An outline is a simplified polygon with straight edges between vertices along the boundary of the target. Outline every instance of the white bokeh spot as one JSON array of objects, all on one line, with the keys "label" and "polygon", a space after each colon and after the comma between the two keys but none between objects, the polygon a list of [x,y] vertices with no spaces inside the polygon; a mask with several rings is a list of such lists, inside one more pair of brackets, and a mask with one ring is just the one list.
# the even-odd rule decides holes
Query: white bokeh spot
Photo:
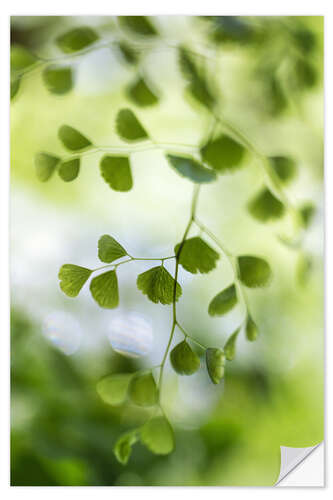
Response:
[{"label": "white bokeh spot", "polygon": [[107,328],[107,337],[113,349],[120,354],[131,357],[138,357],[147,355],[152,350],[153,342],[153,331],[151,322],[142,315],[135,312],[128,313],[120,313],[113,317]]}]

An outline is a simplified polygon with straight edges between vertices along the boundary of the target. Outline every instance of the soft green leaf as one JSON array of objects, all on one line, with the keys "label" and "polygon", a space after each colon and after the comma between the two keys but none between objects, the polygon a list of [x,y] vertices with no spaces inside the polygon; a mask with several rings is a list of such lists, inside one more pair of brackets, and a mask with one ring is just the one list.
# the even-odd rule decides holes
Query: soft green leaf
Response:
[{"label": "soft green leaf", "polygon": [[284,215],[285,209],[283,203],[274,196],[267,188],[263,188],[248,204],[248,209],[252,216],[261,222],[265,222],[282,217]]},{"label": "soft green leaf", "polygon": [[[175,280],[165,268],[161,265],[150,269],[147,271],[139,275],[137,279],[137,288],[142,291],[143,294],[147,295],[150,300],[155,303],[159,302],[164,305],[173,303]],[[182,291],[181,286],[177,282],[176,289],[176,302],[181,295]]]},{"label": "soft green leaf", "polygon": [[272,272],[270,266],[267,261],[261,258],[254,256],[239,256],[237,260],[238,260],[239,279],[248,287],[252,288],[259,287],[263,287],[268,285],[270,281],[272,276]]},{"label": "soft green leaf", "polygon": [[280,242],[284,245],[290,249],[295,249],[299,248],[301,244],[301,240],[299,236],[295,237],[289,238],[283,235],[278,235],[277,237]]},{"label": "soft green leaf", "polygon": [[203,76],[199,71],[196,65],[185,48],[181,47],[179,50],[179,63],[182,74],[189,83],[187,87],[187,90],[192,97],[201,104],[211,109],[215,102],[215,99],[209,88],[207,83]]},{"label": "soft green leaf", "polygon": [[317,71],[314,65],[307,59],[299,57],[294,64],[294,79],[295,85],[297,85],[301,90],[305,89],[309,89],[316,85],[318,78]]},{"label": "soft green leaf", "polygon": [[302,218],[303,225],[306,229],[307,228],[309,227],[315,214],[316,210],[315,206],[310,202],[306,202],[299,210]]},{"label": "soft green leaf", "polygon": [[208,311],[211,316],[220,316],[225,314],[231,310],[235,306],[237,302],[237,297],[236,288],[234,284],[232,284],[214,297],[209,305]]},{"label": "soft green leaf", "polygon": [[129,459],[132,452],[132,446],[138,441],[139,435],[136,429],[134,431],[130,431],[122,435],[117,441],[114,446],[113,450],[117,459],[122,465],[126,465]]},{"label": "soft green leaf", "polygon": [[128,29],[136,34],[143,36],[156,36],[158,33],[148,17],[146,16],[118,16],[119,21],[121,25]]},{"label": "soft green leaf", "polygon": [[201,150],[201,156],[203,161],[207,163],[219,173],[223,173],[232,172],[240,167],[245,153],[245,148],[238,142],[226,135],[222,135],[217,138],[209,142]]},{"label": "soft green leaf", "polygon": [[192,60],[188,52],[184,47],[180,47],[178,57],[180,69],[185,79],[191,82],[196,79],[199,78],[199,74],[195,64]]},{"label": "soft green leaf", "polygon": [[76,159],[69,160],[62,162],[59,166],[58,173],[62,180],[66,182],[69,182],[73,180],[78,176],[80,168],[80,158],[74,158]]},{"label": "soft green leaf", "polygon": [[173,348],[170,354],[170,358],[172,366],[177,373],[181,375],[191,375],[199,369],[200,365],[200,359],[196,353],[192,350],[188,343],[184,340]]},{"label": "soft green leaf", "polygon": [[71,264],[65,264],[60,268],[58,276],[60,281],[60,287],[63,292],[70,297],[76,297],[90,276],[92,272],[92,270],[79,266]]},{"label": "soft green leaf", "polygon": [[108,235],[104,235],[99,238],[98,244],[98,256],[101,261],[106,263],[110,263],[128,254],[125,249],[112,237]]},{"label": "soft green leaf", "polygon": [[57,165],[61,159],[50,154],[41,152],[35,155],[35,162],[36,174],[38,178],[41,182],[45,182],[51,177],[55,170]]},{"label": "soft green leaf", "polygon": [[305,287],[309,279],[313,265],[313,261],[312,259],[309,255],[302,253],[298,256],[296,267],[296,276],[297,282],[300,286]]},{"label": "soft green leaf", "polygon": [[36,62],[36,57],[32,54],[24,47],[19,45],[16,45],[11,48],[10,55],[10,67],[11,71],[21,71],[27,68],[32,65]]},{"label": "soft green leaf", "polygon": [[205,167],[198,162],[190,158],[177,156],[169,154],[168,153],[167,158],[173,167],[180,175],[189,179],[196,183],[206,183],[214,181],[216,178],[216,173],[212,170]]},{"label": "soft green leaf", "polygon": [[61,51],[65,53],[71,53],[79,51],[89,46],[98,40],[99,38],[98,34],[90,27],[79,27],[70,30],[60,36],[56,40],[56,44]]},{"label": "soft green leaf", "polygon": [[140,406],[152,406],[156,404],[158,400],[158,396],[157,387],[153,376],[151,372],[146,373],[139,373],[134,376],[131,381],[129,387],[129,395],[132,402]]},{"label": "soft green leaf", "polygon": [[128,387],[133,374],[123,373],[114,373],[103,378],[98,382],[96,388],[99,395],[104,402],[113,406],[121,405],[125,401],[127,394]]},{"label": "soft green leaf", "polygon": [[215,99],[206,82],[203,78],[195,80],[188,85],[187,88],[188,93],[198,102],[210,110],[215,104]]},{"label": "soft green leaf", "polygon": [[91,141],[84,136],[82,134],[72,127],[67,125],[63,125],[58,129],[58,134],[59,138],[63,144],[68,150],[73,151],[77,151],[85,149],[92,145]]},{"label": "soft green leaf", "polygon": [[72,70],[69,66],[51,65],[45,68],[42,74],[43,80],[48,90],[52,93],[60,95],[68,93],[73,87],[73,77]]},{"label": "soft green leaf", "polygon": [[231,361],[234,359],[236,350],[236,343],[237,337],[240,331],[239,327],[228,339],[224,346],[224,352],[227,360]]},{"label": "soft green leaf", "polygon": [[[204,240],[199,237],[192,237],[185,241],[182,246],[178,257],[179,259],[179,263],[188,271],[194,274],[198,272],[203,273],[207,273],[216,267],[216,262],[219,258],[219,254],[208,245]],[[180,244],[176,244],[174,251],[177,256],[181,245]]]},{"label": "soft green leaf", "polygon": [[295,161],[291,157],[278,156],[270,157],[270,160],[272,167],[279,178],[281,182],[286,184],[292,180],[296,175],[297,170]]},{"label": "soft green leaf", "polygon": [[211,20],[211,27],[209,36],[212,41],[217,44],[230,44],[249,45],[258,42],[258,38],[262,43],[262,30],[255,29],[252,24],[249,23],[246,17],[236,16],[211,16],[207,18]]},{"label": "soft green leaf", "polygon": [[172,452],[174,448],[174,433],[172,428],[166,417],[160,416],[151,419],[144,424],[141,430],[141,441],[149,450],[155,454],[159,454],[163,455],[168,454]]},{"label": "soft green leaf", "polygon": [[292,36],[296,45],[297,43],[297,48],[301,50],[304,54],[306,56],[315,49],[317,43],[316,36],[310,29],[302,27],[298,27],[292,32]]},{"label": "soft green leaf", "polygon": [[118,43],[118,49],[120,50],[121,54],[125,60],[128,64],[135,64],[138,62],[139,58],[138,52],[130,46],[130,45],[123,41],[122,41]]},{"label": "soft green leaf", "polygon": [[126,192],[132,188],[133,184],[131,169],[128,157],[113,156],[107,155],[102,158],[100,165],[101,174],[104,179],[111,188],[117,191]]},{"label": "soft green leaf", "polygon": [[142,140],[148,138],[148,134],[147,133],[132,111],[126,108],[119,111],[116,120],[116,126],[117,132],[121,138],[129,142]]},{"label": "soft green leaf", "polygon": [[266,78],[267,102],[269,109],[270,113],[274,116],[281,114],[283,110],[287,109],[288,103],[285,93],[280,80],[277,76],[278,75],[270,74]]},{"label": "soft green leaf", "polygon": [[224,375],[225,354],[222,349],[218,348],[208,348],[206,351],[206,363],[209,376],[211,380],[214,384],[219,384]]},{"label": "soft green leaf", "polygon": [[157,95],[151,90],[143,78],[139,78],[127,88],[127,93],[130,99],[137,105],[143,107],[151,106],[157,103],[159,99]]},{"label": "soft green leaf", "polygon": [[10,99],[12,99],[15,97],[19,90],[21,82],[21,78],[19,78],[11,77],[10,86]]},{"label": "soft green leaf", "polygon": [[93,297],[96,301],[100,307],[111,309],[116,308],[119,303],[118,282],[117,278],[116,271],[112,270],[99,275],[92,279],[90,286],[90,290]]},{"label": "soft green leaf", "polygon": [[250,315],[248,315],[246,325],[246,336],[249,341],[255,341],[258,335],[258,330],[257,326],[253,320]]}]

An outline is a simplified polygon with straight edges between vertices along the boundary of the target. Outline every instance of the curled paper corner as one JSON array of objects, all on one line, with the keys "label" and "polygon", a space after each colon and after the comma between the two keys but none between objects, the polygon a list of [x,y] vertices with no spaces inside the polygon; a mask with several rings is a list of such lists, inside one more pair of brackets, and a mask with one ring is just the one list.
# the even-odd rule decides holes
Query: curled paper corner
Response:
[{"label": "curled paper corner", "polygon": [[281,456],[280,465],[280,473],[278,478],[275,484],[275,487],[283,479],[308,456],[311,452],[317,448],[321,443],[319,443],[313,446],[300,448],[280,446],[280,452]]}]

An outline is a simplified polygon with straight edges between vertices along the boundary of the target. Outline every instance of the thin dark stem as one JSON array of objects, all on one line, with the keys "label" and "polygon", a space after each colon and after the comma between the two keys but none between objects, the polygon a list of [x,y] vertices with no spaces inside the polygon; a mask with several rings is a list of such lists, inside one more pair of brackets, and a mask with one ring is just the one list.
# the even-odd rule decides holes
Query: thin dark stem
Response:
[{"label": "thin dark stem", "polygon": [[163,257],[155,258],[139,258],[128,255],[130,259],[127,259],[121,262],[117,263],[112,263],[93,269],[92,272],[98,271],[102,269],[112,267],[115,269],[119,266],[133,261],[161,261],[162,263],[166,260],[172,259],[176,257],[174,256]]},{"label": "thin dark stem", "polygon": [[199,192],[200,187],[199,185],[194,187],[194,190],[192,198],[191,207],[190,218],[187,225],[175,257],[175,271],[173,292],[172,313],[172,324],[168,342],[163,357],[161,364],[160,373],[158,383],[158,387],[159,401],[160,397],[163,377],[164,368],[169,351],[173,338],[175,330],[177,324],[176,301],[177,284],[179,268],[179,258],[183,247],[192,224],[195,218],[195,214]]},{"label": "thin dark stem", "polygon": [[214,111],[210,113],[224,128],[230,131],[232,135],[236,138],[257,158],[267,180],[269,186],[277,196],[283,203],[293,218],[296,229],[299,230],[302,226],[301,216],[299,212],[288,198],[281,186],[281,183],[279,178],[269,162],[269,158],[259,151],[259,149],[247,138],[245,134],[223,117],[222,117]]},{"label": "thin dark stem", "polygon": [[94,154],[103,153],[125,153],[129,154],[149,151],[158,149],[167,150],[176,150],[183,149],[190,153],[196,152],[199,146],[186,144],[176,143],[162,143],[154,141],[153,140],[151,144],[147,144],[128,147],[129,146],[117,146],[97,145],[90,149],[79,153],[75,153],[67,154],[61,161],[65,161],[75,157],[82,156],[86,156]]},{"label": "thin dark stem", "polygon": [[224,245],[223,246],[220,240],[218,240],[214,233],[196,217],[195,217],[194,221],[199,228],[205,233],[218,245],[225,255],[232,259],[233,255]]},{"label": "thin dark stem", "polygon": [[[68,54],[64,54],[54,57],[45,57],[35,54],[36,62],[32,65],[22,70],[15,71],[15,76],[20,77],[29,74],[39,67],[45,66],[47,64],[59,63],[77,58],[104,48],[108,48],[114,45],[117,45],[117,40],[110,40],[101,43],[97,43],[79,51]],[[157,46],[139,43],[133,40],[128,41],[139,51],[155,50],[164,50],[166,49],[179,50],[179,43],[170,43],[166,41],[162,41],[164,45]],[[216,60],[216,56],[211,56],[207,54],[201,53],[192,49],[185,49],[194,56],[205,59]]]},{"label": "thin dark stem", "polygon": [[192,342],[193,342],[199,346],[203,349],[207,349],[207,347],[202,344],[189,334],[188,333],[180,324],[177,320],[176,323],[177,326],[181,331],[184,335],[186,341],[186,338],[190,338]]},{"label": "thin dark stem", "polygon": [[18,78],[33,71],[37,68],[45,65],[64,61],[74,59],[100,49],[109,47],[117,42],[114,41],[106,42],[92,45],[85,49],[75,52],[68,54],[62,54],[56,57],[48,58],[43,57],[35,54],[33,54],[37,60],[34,64],[22,70],[16,71],[15,74]]}]

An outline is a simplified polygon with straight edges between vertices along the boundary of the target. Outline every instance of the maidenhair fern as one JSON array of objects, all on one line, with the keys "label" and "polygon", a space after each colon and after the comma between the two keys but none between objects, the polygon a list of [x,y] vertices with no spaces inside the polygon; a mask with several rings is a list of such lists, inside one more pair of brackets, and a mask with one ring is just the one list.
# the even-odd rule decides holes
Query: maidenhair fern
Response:
[{"label": "maidenhair fern", "polygon": [[[198,205],[199,191],[219,177],[246,168],[249,159],[254,158],[261,167],[263,174],[263,185],[247,202],[248,213],[259,223],[277,220],[288,214],[294,223],[294,236],[290,239],[279,236],[278,240],[299,253],[298,274],[300,282],[304,283],[311,267],[311,257],[302,251],[301,243],[304,231],[309,225],[315,208],[307,203],[297,208],[289,199],[283,187],[297,175],[297,164],[293,158],[282,156],[269,157],[260,152],[244,134],[221,115],[221,96],[213,77],[208,78],[203,63],[208,56],[180,43],[169,47],[177,52],[179,70],[185,82],[185,92],[191,103],[213,122],[213,127],[209,137],[204,137],[199,145],[188,145],[187,152],[177,144],[163,144],[156,141],[142,119],[139,111],[131,109],[132,104],[139,108],[156,106],[163,96],[163,88],[157,89],[139,68],[143,54],[157,38],[163,44],[163,38],[153,20],[143,16],[123,16],[116,20],[118,36],[106,42],[97,29],[83,26],[72,29],[58,36],[54,41],[60,55],[53,59],[43,59],[18,46],[11,48],[11,97],[16,96],[27,74],[37,67],[42,67],[42,79],[48,91],[56,95],[65,94],[71,91],[75,84],[75,67],[71,60],[103,47],[113,47],[133,70],[133,78],[125,90],[130,106],[119,110],[115,120],[115,128],[120,138],[127,144],[123,146],[102,146],[92,137],[87,137],[85,130],[78,130],[71,124],[59,125],[58,137],[66,152],[60,157],[50,152],[38,152],[35,157],[36,174],[40,181],[47,182],[56,172],[64,182],[72,182],[79,176],[82,157],[92,153],[101,153],[99,165],[102,179],[115,191],[126,192],[133,188],[132,157],[135,152],[156,149],[162,150],[171,169],[178,175],[193,183],[193,193],[187,225],[179,242],[170,242],[170,256],[153,258],[135,257],[118,242],[115,234],[101,236],[97,244],[99,259],[104,265],[91,269],[73,264],[64,264],[59,271],[60,288],[69,297],[77,297],[88,281],[92,297],[101,308],[115,309],[121,301],[121,266],[131,262],[144,260],[154,262],[150,269],[136,276],[133,270],[133,283],[153,304],[172,305],[170,335],[160,365],[134,373],[112,373],[97,383],[97,392],[104,401],[113,406],[122,405],[128,398],[134,405],[154,408],[150,418],[139,428],[132,429],[118,438],[113,450],[119,462],[126,464],[136,442],[141,441],[153,454],[168,454],[173,450],[175,441],[173,429],[161,405],[164,367],[169,356],[173,368],[178,375],[190,376],[198,370],[203,358],[212,384],[219,384],[228,368],[227,363],[235,358],[238,335],[243,331],[248,341],[255,341],[260,331],[260,325],[256,325],[255,312],[249,310],[245,288],[268,287],[274,275],[266,255],[234,255],[200,219]],[[242,321],[222,346],[203,345],[184,329],[178,316],[176,304],[182,297],[182,285],[178,281],[179,265],[192,274],[207,274],[220,264],[221,256],[228,261],[234,276],[223,290],[217,284],[215,292],[207,306],[208,312],[213,319],[225,315],[239,303],[243,303],[245,313]],[[207,40],[214,45],[236,42],[225,20],[210,15],[207,20],[211,25]],[[276,109],[284,103],[276,75],[272,72],[268,84],[272,97],[272,108]],[[304,68],[304,62],[299,53],[291,54],[304,69],[297,76],[298,85],[313,85],[311,67]],[[264,36],[265,32],[257,32],[239,19],[242,42],[257,43],[257,35]],[[178,345],[172,346],[174,334],[177,328],[185,337]],[[164,266],[166,260],[174,261],[174,273],[170,274]],[[199,236],[187,237],[192,226],[201,231]],[[155,379],[152,368],[157,368],[159,372]]]}]

